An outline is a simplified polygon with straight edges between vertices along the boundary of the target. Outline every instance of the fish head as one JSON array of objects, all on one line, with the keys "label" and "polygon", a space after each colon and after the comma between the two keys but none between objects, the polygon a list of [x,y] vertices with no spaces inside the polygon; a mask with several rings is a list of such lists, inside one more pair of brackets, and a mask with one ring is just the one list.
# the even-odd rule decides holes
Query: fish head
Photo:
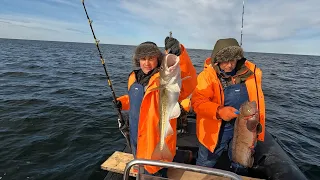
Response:
[{"label": "fish head", "polygon": [[[257,103],[254,101],[250,102],[246,102],[241,106],[241,110],[240,110],[242,115],[243,115],[246,120],[247,118],[246,126],[247,124],[247,129],[252,132],[261,132],[261,125],[259,122],[259,116],[257,107]],[[260,124],[260,126],[258,125]],[[260,128],[260,131],[259,129]]]},{"label": "fish head", "polygon": [[180,72],[180,58],[177,56],[173,54],[168,54],[164,56],[160,67],[160,75],[162,80],[167,81],[168,81],[174,77],[176,77]]},{"label": "fish head", "polygon": [[244,103],[241,106],[241,110],[240,110],[242,115],[246,117],[252,116],[256,114],[258,111],[257,107],[257,103],[255,101],[251,101],[251,102],[248,101]]}]

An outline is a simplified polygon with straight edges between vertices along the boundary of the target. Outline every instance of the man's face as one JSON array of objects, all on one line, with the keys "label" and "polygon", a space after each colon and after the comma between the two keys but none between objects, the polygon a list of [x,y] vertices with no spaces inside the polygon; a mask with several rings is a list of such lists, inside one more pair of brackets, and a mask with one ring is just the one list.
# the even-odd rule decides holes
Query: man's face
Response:
[{"label": "man's face", "polygon": [[157,67],[158,63],[158,58],[155,56],[151,57],[145,57],[141,58],[139,62],[140,62],[140,67],[145,74],[146,74],[151,71],[155,68]]},{"label": "man's face", "polygon": [[237,60],[230,60],[228,61],[219,63],[219,66],[221,70],[224,70],[222,71],[229,73],[227,72],[231,72],[235,69],[237,62]]}]

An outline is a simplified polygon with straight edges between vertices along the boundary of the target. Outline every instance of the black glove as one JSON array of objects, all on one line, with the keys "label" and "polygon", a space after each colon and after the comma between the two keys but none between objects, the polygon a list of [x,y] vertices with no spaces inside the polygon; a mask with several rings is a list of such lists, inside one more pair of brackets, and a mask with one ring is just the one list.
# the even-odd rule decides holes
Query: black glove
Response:
[{"label": "black glove", "polygon": [[117,100],[115,102],[113,99],[114,107],[118,109],[122,109],[122,105],[121,101]]},{"label": "black glove", "polygon": [[168,53],[178,55],[176,56],[180,56],[181,53],[180,44],[178,40],[174,38],[170,37],[166,37],[165,40],[165,49],[166,51],[170,50],[169,51]]},{"label": "black glove", "polygon": [[188,122],[187,118],[188,116],[188,112],[184,110],[184,109],[180,103],[179,102],[180,107],[180,111],[181,111],[180,115],[177,119],[177,130],[181,130],[180,133],[180,134],[187,133],[188,133]]}]

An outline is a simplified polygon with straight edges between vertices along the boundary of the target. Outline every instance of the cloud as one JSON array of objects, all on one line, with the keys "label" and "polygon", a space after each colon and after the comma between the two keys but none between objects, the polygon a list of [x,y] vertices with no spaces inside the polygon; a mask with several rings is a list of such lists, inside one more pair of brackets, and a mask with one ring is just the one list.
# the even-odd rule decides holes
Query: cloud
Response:
[{"label": "cloud", "polygon": [[[44,30],[54,32],[61,32],[58,30],[60,29],[56,27],[52,28],[47,28],[46,26],[42,26],[45,25],[40,23],[42,21],[36,21],[29,18],[30,19],[18,20],[14,20],[10,19],[0,18],[0,23],[4,23],[10,26],[18,28],[26,28],[36,30]],[[48,24],[47,21],[46,23]]]},{"label": "cloud", "polygon": [[10,15],[2,15],[0,19],[0,37],[12,38],[17,39],[29,39],[46,40],[69,41],[76,41],[77,39],[72,38],[84,36],[89,36],[89,30],[88,32],[77,30],[82,28],[78,24],[74,23],[55,20],[43,19],[35,17],[18,16]]},{"label": "cloud", "polygon": [[65,5],[73,7],[78,7],[80,3],[79,4],[80,0],[78,1],[63,0],[47,0],[52,2],[55,3]]},{"label": "cloud", "polygon": [[17,26],[20,26],[32,29],[43,29],[55,31],[60,32],[58,31],[65,30],[65,27],[75,27],[79,25],[71,22],[68,22],[56,20],[51,20],[46,18],[44,19],[36,17],[18,16],[10,15],[0,16],[1,21],[10,24]]},{"label": "cloud", "polygon": [[126,9],[133,14],[145,20],[146,25],[156,32],[166,30],[172,30],[174,35],[181,34],[187,37],[189,41],[200,41],[211,43],[215,41],[219,37],[235,36],[240,34],[239,17],[241,14],[241,10],[236,8],[240,3],[229,0],[221,1],[213,0],[215,1],[191,1],[187,3],[181,0],[173,1],[169,0],[157,1],[139,1],[122,1],[122,7]]},{"label": "cloud", "polygon": [[[186,40],[190,44],[203,44],[199,46],[205,48],[212,47],[216,40],[220,38],[230,37],[234,37],[240,40],[242,5],[242,1],[226,0],[222,1],[214,0],[209,0],[189,1],[186,3],[182,0],[165,0],[161,1],[151,0],[139,0],[135,1],[125,0],[121,2],[121,6],[129,12],[145,21],[145,27],[151,27],[152,32],[158,33],[164,30],[172,30],[174,35],[178,35],[180,39]],[[277,1],[273,0],[265,1],[258,0],[256,1],[246,1],[245,5],[244,26],[243,32],[245,44],[258,42],[261,44],[273,42],[282,44],[281,41],[296,39],[308,39],[319,38],[320,19],[315,17],[320,16],[320,12],[318,9],[320,1],[316,0],[302,1],[295,0]],[[276,49],[268,47],[271,51],[276,52]]]},{"label": "cloud", "polygon": [[[43,40],[57,41],[80,42],[87,42],[91,43],[95,41],[94,40],[91,32],[90,27],[86,19],[81,23],[72,22],[60,20],[54,20],[46,18],[32,17],[17,15],[0,15],[0,38],[24,39]],[[133,38],[120,38],[116,37],[111,34],[105,32],[106,26],[98,24],[94,24],[95,33],[100,42],[106,44],[129,44],[135,44]],[[126,37],[125,35],[122,37]]]},{"label": "cloud", "polygon": [[249,39],[264,41],[265,40],[279,40],[295,38],[311,38],[305,35],[305,31],[308,31],[308,33],[316,32],[320,30],[320,19],[315,17],[317,17],[320,15],[320,11],[317,9],[320,5],[320,1],[315,0],[301,1],[296,0],[290,1],[281,1],[269,0],[268,3],[261,1],[252,4],[248,3],[245,24],[245,31]]},{"label": "cloud", "polygon": [[[192,0],[188,1],[180,0],[164,0],[160,1],[154,0],[118,0],[112,1],[84,0],[90,17],[93,21],[94,30],[101,43],[122,44],[136,45],[144,41],[154,41],[160,46],[164,46],[164,39],[172,30],[173,36],[189,48],[204,49],[212,49],[217,39],[229,37],[234,37],[240,42],[242,6],[242,0]],[[304,1],[294,0],[285,0],[281,1],[271,0],[265,1],[259,0],[251,1],[245,0],[245,7],[243,35],[243,46],[246,51],[254,51],[284,53],[303,53],[320,54],[316,49],[320,36],[320,13],[317,8],[320,4],[319,0],[308,0]],[[63,39],[67,41],[86,42],[92,42],[92,35],[80,0],[31,0],[27,2],[20,0],[16,4],[8,0],[4,0],[6,8],[0,7],[0,37],[19,38],[25,37],[46,40]]]}]

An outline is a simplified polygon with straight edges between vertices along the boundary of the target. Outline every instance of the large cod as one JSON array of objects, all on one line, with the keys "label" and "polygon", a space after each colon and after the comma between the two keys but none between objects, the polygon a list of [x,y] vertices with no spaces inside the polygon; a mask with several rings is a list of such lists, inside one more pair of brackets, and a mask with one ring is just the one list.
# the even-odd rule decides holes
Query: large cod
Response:
[{"label": "large cod", "polygon": [[178,56],[171,54],[167,54],[163,59],[162,63],[160,67],[160,75],[159,98],[160,96],[159,104],[160,118],[159,123],[160,141],[157,145],[152,155],[151,159],[158,160],[169,160],[174,158],[168,147],[165,141],[166,137],[173,134],[173,130],[170,124],[170,119],[179,117],[180,113],[180,106],[178,100],[180,94],[181,84],[181,79],[180,60]]}]

